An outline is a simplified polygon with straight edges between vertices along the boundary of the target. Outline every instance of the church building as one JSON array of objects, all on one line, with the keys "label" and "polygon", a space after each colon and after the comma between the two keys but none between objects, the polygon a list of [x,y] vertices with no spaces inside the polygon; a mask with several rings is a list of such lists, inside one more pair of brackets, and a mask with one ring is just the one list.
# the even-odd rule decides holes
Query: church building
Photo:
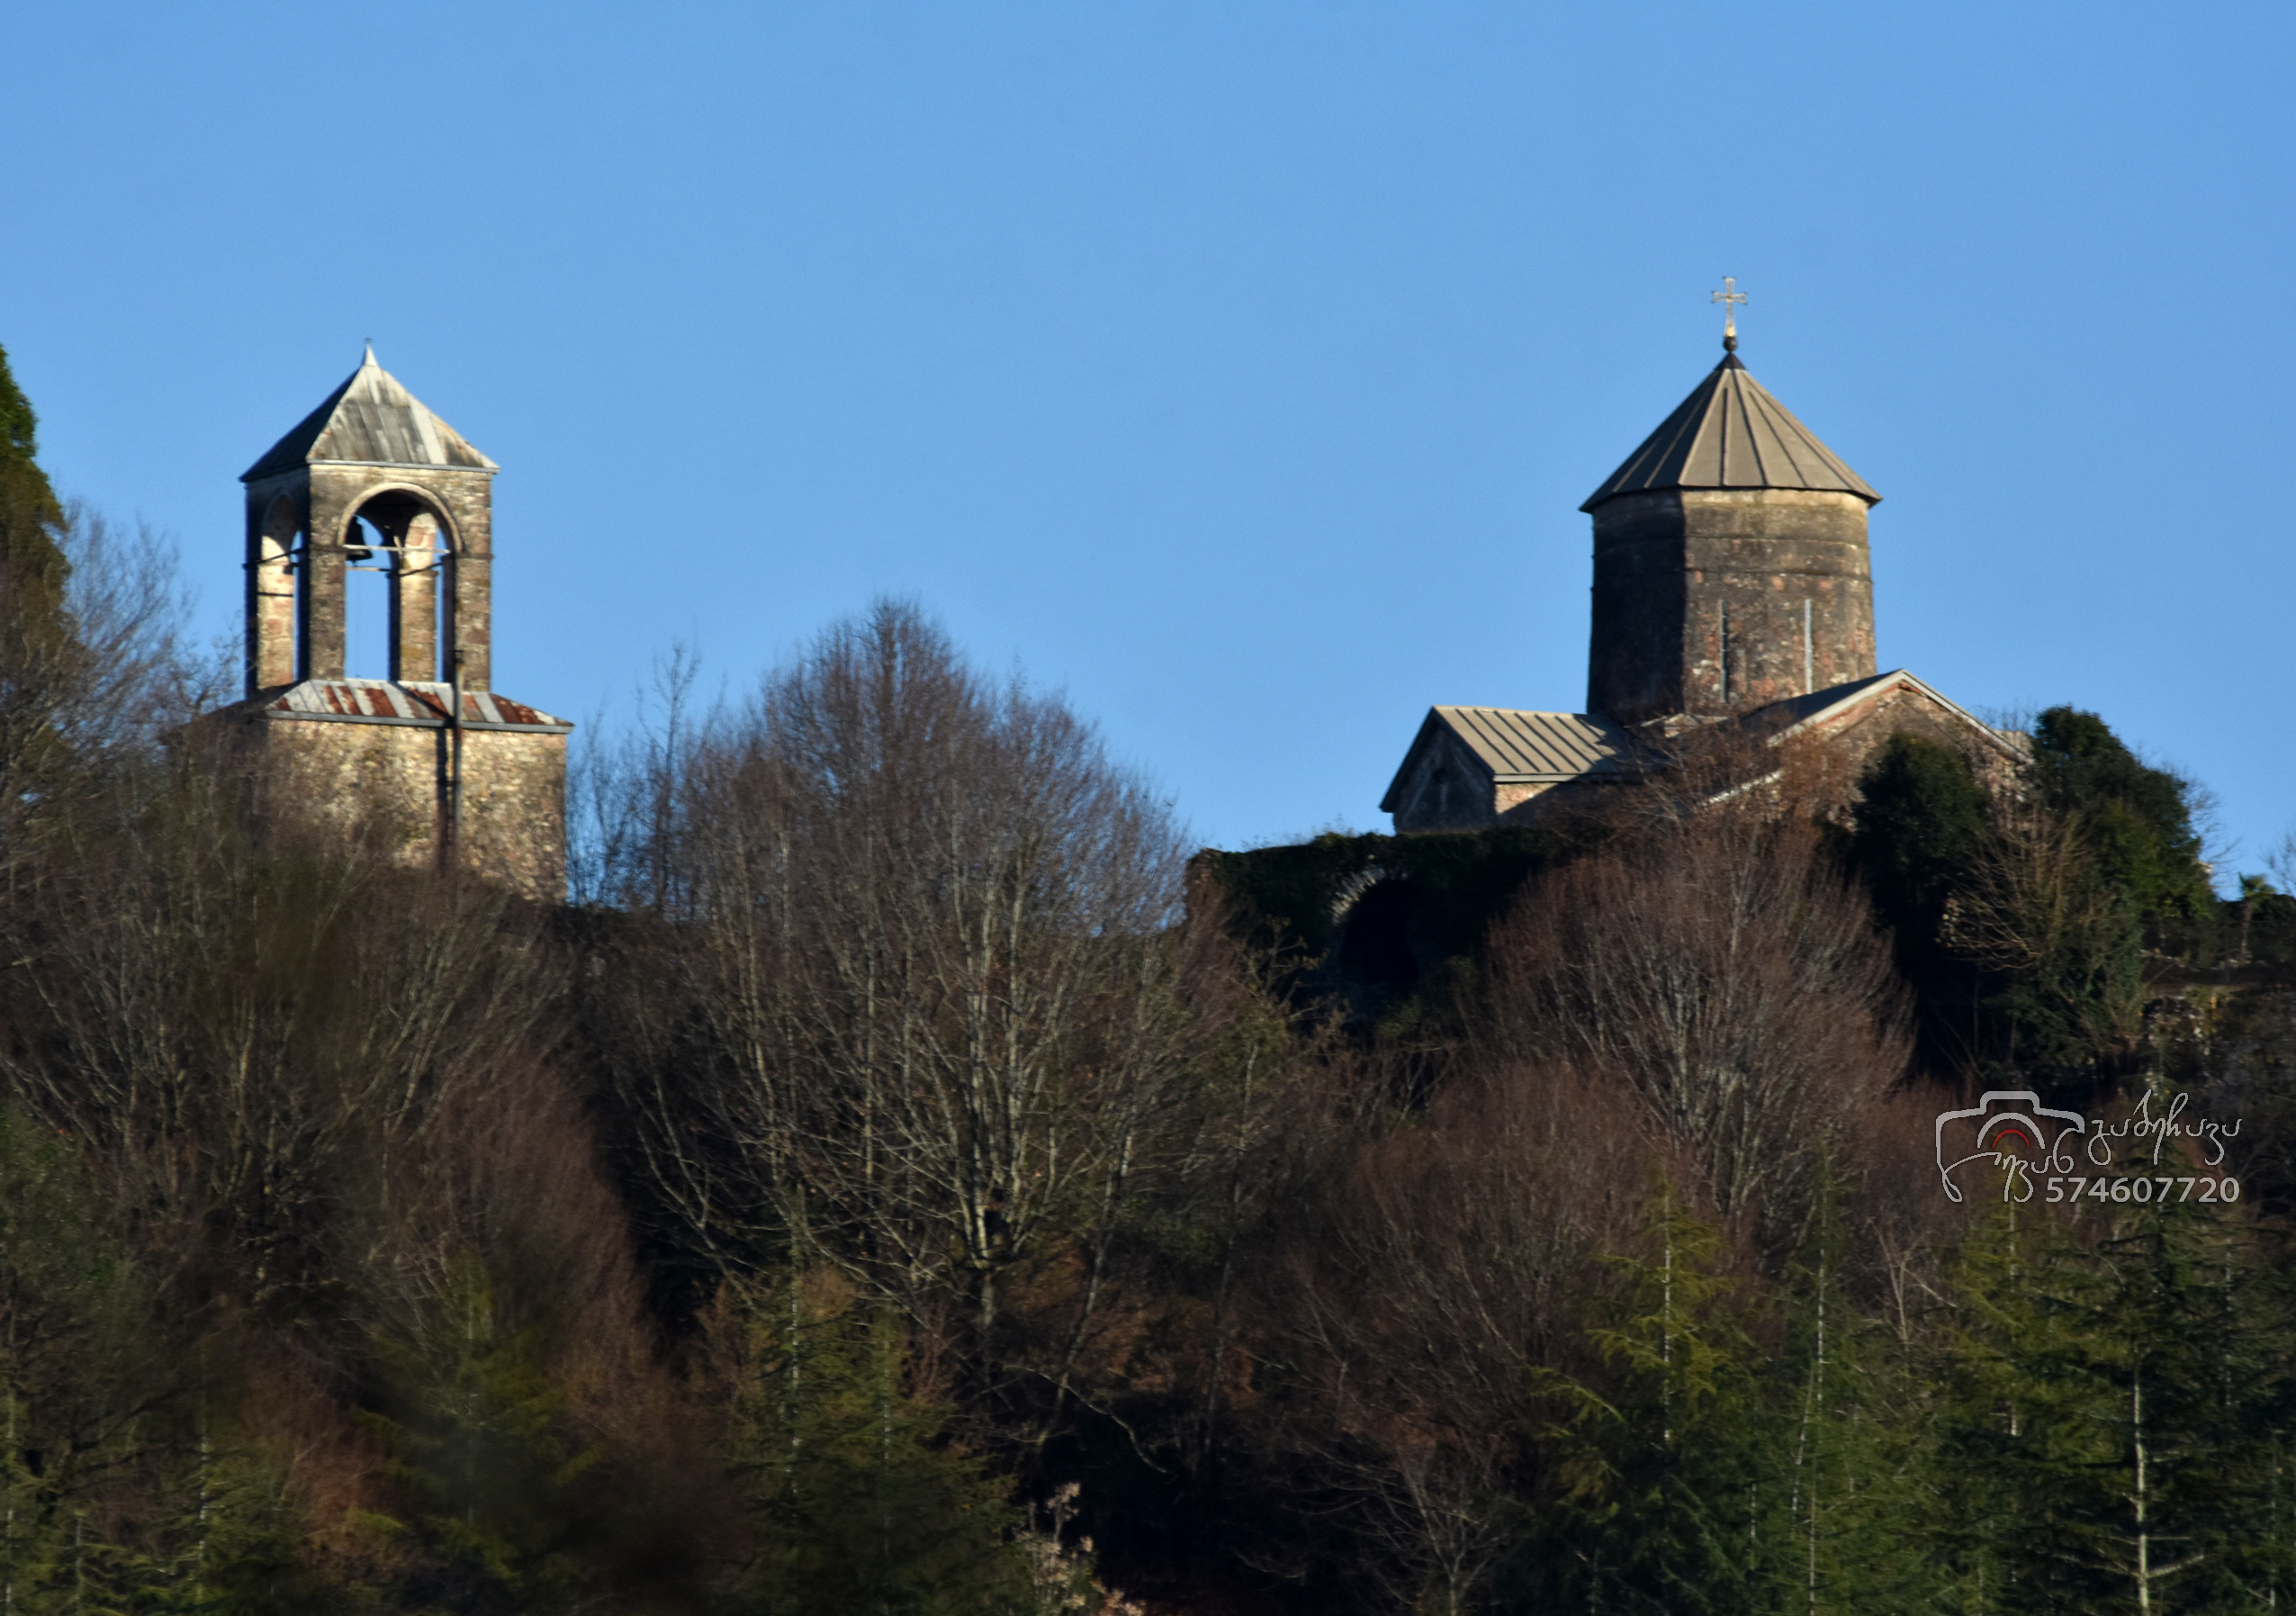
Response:
[{"label": "church building", "polygon": [[[492,481],[499,468],[382,368],[369,348],[360,367],[246,472],[246,698],[213,717],[241,725],[299,812],[320,824],[384,824],[408,863],[460,865],[548,902],[563,898],[565,875],[565,722],[494,691],[491,652]],[[346,664],[351,577],[359,572],[379,575],[387,620],[368,627],[383,667],[355,677]]]},{"label": "church building", "polygon": [[2010,763],[2021,755],[2015,740],[1986,726],[1904,669],[1877,673],[1867,513],[1882,498],[1751,375],[1738,357],[1733,308],[1721,362],[1582,504],[1593,525],[1592,618],[1585,711],[1565,712],[1442,705],[1430,709],[1381,804],[1400,834],[1526,821],[1587,791],[1640,779],[1664,766],[1671,741],[1704,726],[1732,724],[1772,745],[1808,738],[1852,766],[1892,734],[1911,730]]}]

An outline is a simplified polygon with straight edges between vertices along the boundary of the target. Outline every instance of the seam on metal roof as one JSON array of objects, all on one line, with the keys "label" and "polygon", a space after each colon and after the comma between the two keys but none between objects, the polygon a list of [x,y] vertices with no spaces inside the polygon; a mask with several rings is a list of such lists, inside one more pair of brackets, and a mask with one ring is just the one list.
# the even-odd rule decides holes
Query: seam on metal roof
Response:
[{"label": "seam on metal roof", "polygon": [[1430,715],[1461,738],[1494,775],[1517,781],[1575,779],[1590,772],[1633,772],[1630,740],[1619,727],[1586,715],[1463,706],[1437,706]]},{"label": "seam on metal roof", "polygon": [[1733,354],[1714,369],[1580,507],[1586,510],[1617,494],[1672,489],[1776,489],[1849,492],[1874,503],[1881,497],[1743,368]]},{"label": "seam on metal roof", "polygon": [[242,474],[242,482],[253,483],[311,464],[382,465],[433,470],[496,471],[496,465],[374,361],[371,352],[358,369]]}]

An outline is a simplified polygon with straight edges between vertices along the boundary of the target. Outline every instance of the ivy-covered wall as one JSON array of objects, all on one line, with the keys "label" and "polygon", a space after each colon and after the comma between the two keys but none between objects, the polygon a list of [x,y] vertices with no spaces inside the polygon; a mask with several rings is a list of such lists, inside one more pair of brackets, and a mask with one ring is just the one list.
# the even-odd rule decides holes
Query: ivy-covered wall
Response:
[{"label": "ivy-covered wall", "polygon": [[1398,835],[1326,834],[1302,844],[1237,852],[1204,851],[1193,862],[1198,899],[1222,903],[1230,924],[1247,943],[1277,954],[1289,970],[1295,990],[1408,990],[1452,962],[1473,959],[1488,929],[1533,875],[1569,860],[1600,838],[1600,829],[1577,823],[1565,826],[1498,826],[1471,831]]}]

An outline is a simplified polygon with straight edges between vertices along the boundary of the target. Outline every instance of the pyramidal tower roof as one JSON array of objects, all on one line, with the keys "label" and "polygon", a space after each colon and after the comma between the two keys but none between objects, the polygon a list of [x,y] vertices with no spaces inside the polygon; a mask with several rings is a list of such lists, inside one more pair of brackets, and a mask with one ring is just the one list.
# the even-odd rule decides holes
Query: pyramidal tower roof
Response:
[{"label": "pyramidal tower roof", "polygon": [[500,468],[419,401],[377,363],[370,344],[360,367],[296,427],[284,437],[240,478],[248,483],[308,464],[324,462],[450,467],[493,472]]},{"label": "pyramidal tower roof", "polygon": [[1881,497],[1754,379],[1732,350],[1719,365],[1580,508],[1589,511],[1607,500],[1626,493],[1663,490],[1777,489],[1846,492],[1875,504]]}]

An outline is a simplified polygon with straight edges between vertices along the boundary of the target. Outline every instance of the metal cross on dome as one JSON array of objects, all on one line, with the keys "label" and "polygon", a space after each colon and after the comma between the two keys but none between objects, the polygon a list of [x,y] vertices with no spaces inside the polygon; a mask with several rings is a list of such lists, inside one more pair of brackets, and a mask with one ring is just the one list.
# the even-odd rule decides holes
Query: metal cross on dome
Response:
[{"label": "metal cross on dome", "polygon": [[1746,295],[1736,291],[1734,276],[1724,276],[1724,290],[1712,293],[1710,301],[1725,306],[1724,346],[1726,349],[1734,350],[1736,340],[1734,320],[1735,306],[1745,304],[1748,300]]}]

